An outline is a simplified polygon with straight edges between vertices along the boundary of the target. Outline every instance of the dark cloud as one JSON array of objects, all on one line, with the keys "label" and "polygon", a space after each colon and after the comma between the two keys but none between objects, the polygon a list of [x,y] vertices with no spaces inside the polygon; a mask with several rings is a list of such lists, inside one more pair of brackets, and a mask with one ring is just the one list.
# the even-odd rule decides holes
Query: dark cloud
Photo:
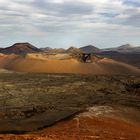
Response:
[{"label": "dark cloud", "polygon": [[119,13],[109,13],[105,12],[107,13],[99,13],[99,15],[102,15],[104,17],[113,18],[119,15]]}]

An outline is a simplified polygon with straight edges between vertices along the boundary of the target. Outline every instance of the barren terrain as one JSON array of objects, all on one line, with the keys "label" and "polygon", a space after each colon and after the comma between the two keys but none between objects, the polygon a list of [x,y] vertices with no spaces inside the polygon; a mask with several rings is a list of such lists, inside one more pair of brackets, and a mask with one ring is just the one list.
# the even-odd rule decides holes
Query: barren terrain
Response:
[{"label": "barren terrain", "polygon": [[1,123],[0,132],[0,139],[11,140],[19,140],[26,139],[31,140],[35,139],[42,140],[81,140],[86,139],[111,140],[116,139],[139,140],[140,136],[140,76],[120,75],[109,76],[101,75],[64,74],[52,74],[10,73],[0,73],[0,125]]}]

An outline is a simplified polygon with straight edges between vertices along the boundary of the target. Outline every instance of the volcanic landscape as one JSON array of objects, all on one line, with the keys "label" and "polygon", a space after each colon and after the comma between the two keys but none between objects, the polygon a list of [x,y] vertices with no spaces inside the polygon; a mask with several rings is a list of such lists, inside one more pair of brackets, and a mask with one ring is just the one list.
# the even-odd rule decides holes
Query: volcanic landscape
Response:
[{"label": "volcanic landscape", "polygon": [[[131,65],[132,61],[128,61],[125,64],[124,59],[119,58],[119,60],[113,58],[104,54],[104,50],[100,50],[92,46],[88,46],[80,49],[72,47],[67,50],[59,49],[53,49],[47,48],[47,50],[39,49],[28,43],[17,43],[9,47],[0,49],[0,139],[5,140],[140,140],[140,79],[139,58],[135,59],[135,64]],[[125,53],[125,61],[128,54],[126,47],[129,51],[129,55],[138,55],[134,51],[130,53],[130,47],[127,43],[124,47],[126,52],[121,52],[121,55]],[[91,57],[87,62],[82,62],[81,58],[84,53],[90,53]]]}]

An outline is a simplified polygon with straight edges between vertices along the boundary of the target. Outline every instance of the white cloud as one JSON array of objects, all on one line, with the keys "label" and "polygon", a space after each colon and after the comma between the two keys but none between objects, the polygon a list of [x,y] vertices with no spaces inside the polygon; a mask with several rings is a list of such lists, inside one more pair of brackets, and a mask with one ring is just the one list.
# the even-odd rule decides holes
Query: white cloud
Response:
[{"label": "white cloud", "polygon": [[[72,34],[74,33],[85,37],[85,41],[89,42],[88,36],[85,36],[86,32],[91,35],[99,32],[106,37],[106,34],[119,33],[125,32],[126,34],[130,34],[133,40],[140,43],[139,41],[136,41],[136,35],[140,35],[140,11],[139,0],[128,0],[126,4],[126,0],[68,0],[0,0],[0,33],[4,35],[3,39],[9,37],[12,35],[9,31],[13,32],[13,34],[17,39],[16,32],[22,36],[29,35],[29,40],[34,40],[34,35],[40,37],[44,35],[48,38],[49,43],[49,37],[51,41],[52,36],[56,36],[60,34],[66,38],[67,34],[71,41],[74,35]],[[6,40],[0,40],[4,45]],[[127,39],[127,36],[122,37]],[[61,44],[62,40],[61,41],[57,44]],[[11,40],[12,41],[13,36]]]}]

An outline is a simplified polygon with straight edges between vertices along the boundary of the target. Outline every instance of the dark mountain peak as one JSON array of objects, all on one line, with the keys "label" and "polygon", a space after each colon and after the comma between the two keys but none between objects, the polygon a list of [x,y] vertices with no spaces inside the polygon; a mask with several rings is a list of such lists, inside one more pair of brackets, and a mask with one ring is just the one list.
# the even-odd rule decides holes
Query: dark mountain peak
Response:
[{"label": "dark mountain peak", "polygon": [[19,54],[34,53],[42,51],[41,50],[31,44],[27,42],[23,42],[25,43],[16,43],[9,47],[1,49],[0,52],[2,53],[9,54],[14,53],[15,54]]},{"label": "dark mountain peak", "polygon": [[86,45],[88,46],[81,47],[80,50],[87,53],[99,52],[100,50],[100,49],[92,45]]},{"label": "dark mountain peak", "polygon": [[23,48],[29,47],[27,48],[37,49],[38,49],[38,48],[27,42],[22,42],[24,43],[16,43],[11,46],[11,47],[15,47],[19,48],[22,47],[20,48],[24,47]]},{"label": "dark mountain peak", "polygon": [[30,43],[26,42],[19,42],[12,45],[12,46],[25,45],[32,45]]}]

